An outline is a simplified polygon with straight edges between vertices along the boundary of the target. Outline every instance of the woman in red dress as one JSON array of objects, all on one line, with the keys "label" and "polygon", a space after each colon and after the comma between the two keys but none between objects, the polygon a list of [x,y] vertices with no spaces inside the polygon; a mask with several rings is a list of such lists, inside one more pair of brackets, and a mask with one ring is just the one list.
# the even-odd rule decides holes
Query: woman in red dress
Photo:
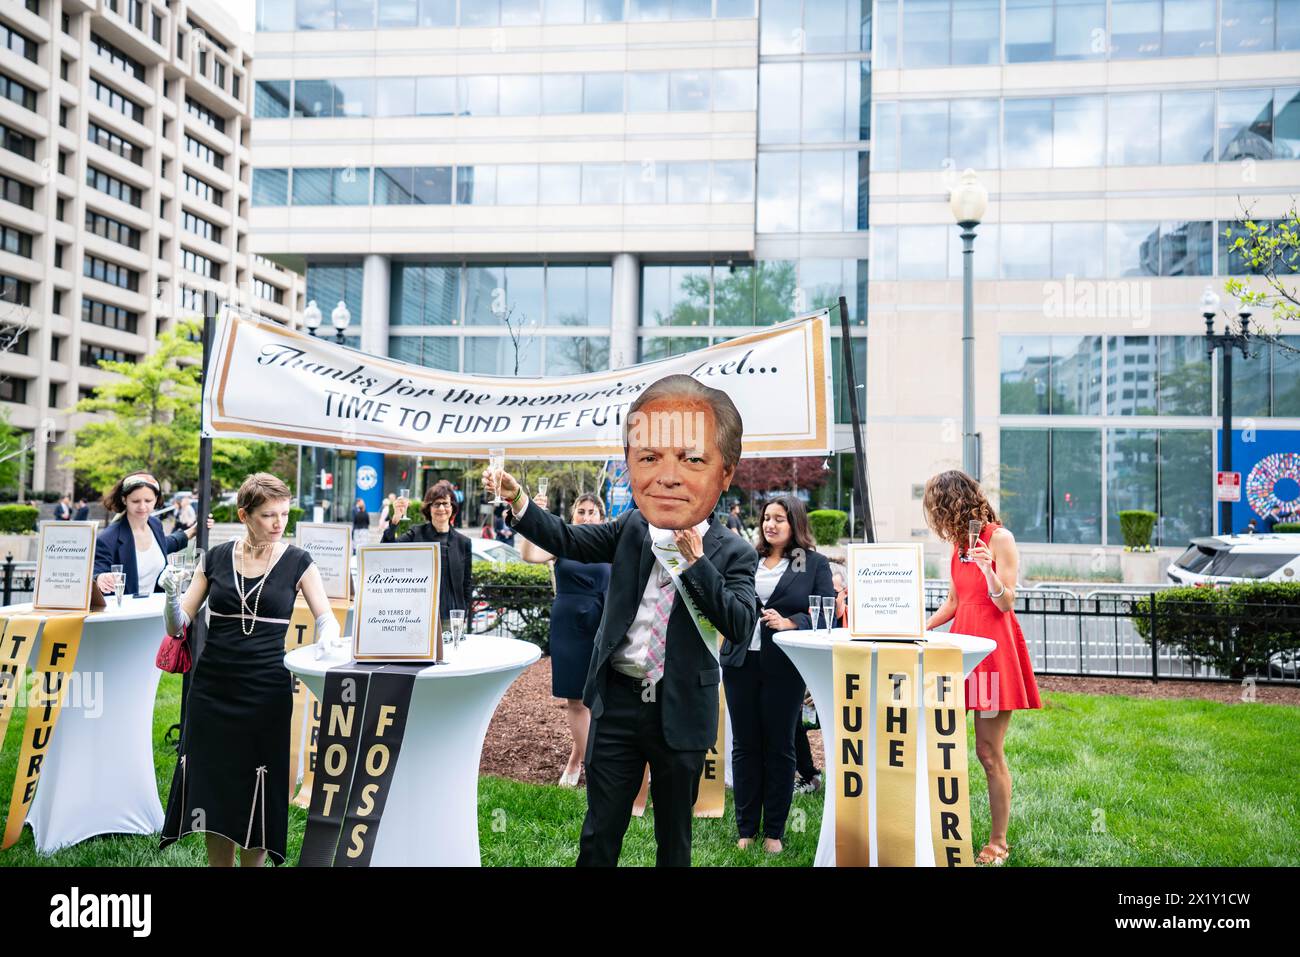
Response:
[{"label": "woman in red dress", "polygon": [[[975,724],[976,753],[987,775],[991,820],[991,836],[975,861],[980,864],[1002,865],[1008,859],[1010,847],[1006,840],[1013,783],[1002,746],[1013,710],[1042,708],[1025,640],[1013,610],[1020,558],[1013,535],[999,524],[997,516],[976,481],[961,471],[951,470],[932,477],[925,487],[924,502],[927,523],[940,537],[954,546],[951,561],[951,587],[948,597],[926,624],[927,631],[950,621],[952,633],[992,638],[997,646],[973,671],[965,682],[966,707],[977,712]],[[979,523],[978,537],[972,540],[972,522]]]}]

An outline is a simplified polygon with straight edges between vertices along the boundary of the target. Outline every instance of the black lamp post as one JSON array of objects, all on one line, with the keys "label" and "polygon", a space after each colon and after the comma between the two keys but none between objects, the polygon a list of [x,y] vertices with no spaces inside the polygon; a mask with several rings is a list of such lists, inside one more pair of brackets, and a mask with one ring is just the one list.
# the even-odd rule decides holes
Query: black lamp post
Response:
[{"label": "black lamp post", "polygon": [[[1207,345],[1207,355],[1212,361],[1215,350],[1222,348],[1221,377],[1221,439],[1219,471],[1226,472],[1232,471],[1231,431],[1232,427],[1232,361],[1234,348],[1240,350],[1244,359],[1250,359],[1249,342],[1251,334],[1249,327],[1251,313],[1247,309],[1239,312],[1239,331],[1235,332],[1226,324],[1223,333],[1214,333],[1213,322],[1221,299],[1207,284],[1201,300],[1205,325],[1205,337]],[[1233,531],[1231,515],[1232,503],[1224,500],[1220,505],[1220,534],[1231,535]]]}]

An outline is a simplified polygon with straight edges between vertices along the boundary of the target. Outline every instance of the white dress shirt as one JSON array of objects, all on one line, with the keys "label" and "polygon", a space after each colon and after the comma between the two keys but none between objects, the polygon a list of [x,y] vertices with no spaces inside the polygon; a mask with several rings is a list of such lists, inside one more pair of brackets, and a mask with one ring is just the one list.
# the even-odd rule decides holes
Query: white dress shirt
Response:
[{"label": "white dress shirt", "polygon": [[[656,559],[635,616],[623,642],[612,652],[609,661],[611,667],[618,672],[639,679],[644,679],[647,672],[647,659],[655,608],[660,592],[658,573],[661,567]],[[662,542],[673,538],[673,531],[649,525],[648,534],[652,542]],[[707,519],[694,527],[702,542],[710,524]],[[679,595],[674,602],[681,600]]]},{"label": "white dress shirt", "polygon": [[166,559],[155,538],[151,534],[149,550],[143,551],[136,551],[138,580],[137,595],[148,595],[154,592],[160,574],[166,566]]},{"label": "white dress shirt", "polygon": [[[765,605],[770,598],[781,578],[789,566],[789,559],[783,557],[778,562],[776,566],[770,569],[766,565],[764,560],[760,558],[756,574],[755,589],[759,601]],[[761,635],[762,619],[761,615],[756,621],[751,641],[748,651],[759,651],[761,647]]]}]

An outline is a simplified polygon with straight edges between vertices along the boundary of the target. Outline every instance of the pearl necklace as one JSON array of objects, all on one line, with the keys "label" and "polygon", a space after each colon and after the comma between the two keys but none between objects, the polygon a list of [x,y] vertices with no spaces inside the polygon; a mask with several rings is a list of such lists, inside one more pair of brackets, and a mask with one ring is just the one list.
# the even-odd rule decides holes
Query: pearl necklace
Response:
[{"label": "pearl necklace", "polygon": [[[272,563],[268,561],[267,567],[258,583],[251,589],[247,589],[246,583],[237,563],[232,563],[234,567],[236,588],[241,607],[240,622],[241,632],[247,637],[251,636],[255,629],[260,599],[266,579],[269,575]],[[274,543],[267,542],[260,546],[252,545],[246,538],[237,543],[241,546],[241,554],[247,548],[257,553]],[[253,606],[250,610],[246,598],[255,591]]]}]

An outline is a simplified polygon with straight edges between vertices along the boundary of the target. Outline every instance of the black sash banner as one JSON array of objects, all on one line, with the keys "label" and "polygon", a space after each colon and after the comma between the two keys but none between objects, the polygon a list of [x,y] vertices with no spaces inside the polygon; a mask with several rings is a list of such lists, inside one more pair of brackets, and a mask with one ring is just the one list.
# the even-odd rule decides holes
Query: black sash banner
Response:
[{"label": "black sash banner", "polygon": [[329,867],[333,862],[347,808],[362,732],[368,686],[372,671],[351,662],[326,671],[321,707],[321,716],[313,790],[299,861],[301,867]]},{"label": "black sash banner", "polygon": [[334,860],[334,867],[368,867],[371,859],[387,797],[395,772],[410,710],[410,704],[417,673],[425,668],[424,664],[393,663],[358,667],[372,669],[365,705],[357,767],[353,777],[342,834]]}]

